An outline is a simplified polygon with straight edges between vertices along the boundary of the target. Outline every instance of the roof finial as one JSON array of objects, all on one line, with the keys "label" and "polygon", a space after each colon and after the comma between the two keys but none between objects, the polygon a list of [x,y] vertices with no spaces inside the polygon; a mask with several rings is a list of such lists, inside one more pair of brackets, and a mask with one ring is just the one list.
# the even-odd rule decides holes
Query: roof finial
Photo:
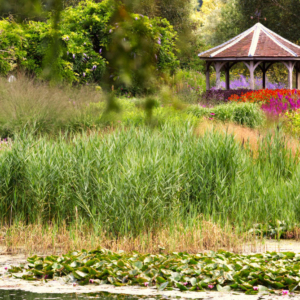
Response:
[{"label": "roof finial", "polygon": [[261,16],[261,10],[260,12],[257,8],[255,13],[253,18],[253,16],[251,16],[251,19],[257,18],[258,20],[259,23],[261,18],[262,19],[265,21],[268,20],[266,18]]}]

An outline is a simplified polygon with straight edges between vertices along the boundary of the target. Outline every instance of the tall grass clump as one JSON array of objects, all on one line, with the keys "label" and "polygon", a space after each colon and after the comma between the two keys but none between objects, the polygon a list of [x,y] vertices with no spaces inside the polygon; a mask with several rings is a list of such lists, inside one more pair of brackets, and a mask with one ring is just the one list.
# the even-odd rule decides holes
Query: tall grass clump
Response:
[{"label": "tall grass clump", "polygon": [[198,105],[191,105],[187,110],[187,112],[192,114],[198,117],[204,117],[212,119],[216,119],[225,122],[233,122],[237,124],[244,125],[253,128],[258,127],[264,124],[266,118],[264,113],[260,109],[258,105],[250,103],[228,103],[226,104],[221,104],[213,107],[209,107]]},{"label": "tall grass clump", "polygon": [[11,147],[0,152],[0,221],[4,224],[12,224],[19,221],[28,224],[72,224],[79,222],[90,224],[99,230],[114,237],[125,236],[136,236],[143,232],[155,232],[172,225],[181,224],[185,228],[190,228],[201,215],[206,219],[224,226],[230,224],[235,228],[242,231],[251,228],[254,223],[263,223],[270,220],[284,220],[291,223],[300,221],[299,187],[300,169],[297,161],[280,141],[280,134],[264,140],[258,147],[258,155],[253,155],[246,145],[242,146],[235,140],[233,135],[212,130],[201,136],[197,136],[193,127],[188,121],[185,125],[163,124],[160,129],[129,127],[109,133],[76,134],[71,137],[61,134],[58,138],[41,137],[37,138],[31,135],[19,135],[15,137]]},{"label": "tall grass clump", "polygon": [[0,136],[4,137],[11,136],[22,131],[26,128],[29,131],[37,133],[56,133],[61,130],[75,131],[79,129],[85,129],[93,126],[99,114],[99,110],[95,110],[94,106],[91,110],[88,106],[92,103],[104,102],[104,98],[102,94],[91,88],[87,87],[52,87],[44,83],[31,80],[20,75],[16,81],[10,83],[4,78],[0,78]]}]

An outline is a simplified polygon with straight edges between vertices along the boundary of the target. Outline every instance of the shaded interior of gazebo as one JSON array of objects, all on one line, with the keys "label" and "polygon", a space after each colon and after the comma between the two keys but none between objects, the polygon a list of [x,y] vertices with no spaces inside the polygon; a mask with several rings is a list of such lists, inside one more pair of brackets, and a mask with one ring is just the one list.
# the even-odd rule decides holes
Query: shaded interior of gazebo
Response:
[{"label": "shaded interior of gazebo", "polygon": [[297,45],[285,39],[267,28],[260,23],[258,23],[251,28],[225,43],[214,48],[199,54],[199,58],[206,61],[206,89],[210,90],[210,67],[214,66],[216,73],[216,87],[221,88],[221,71],[225,71],[226,83],[226,89],[230,90],[230,69],[236,64],[240,62],[244,63],[250,71],[250,88],[254,90],[254,72],[258,67],[262,72],[262,88],[266,88],[266,73],[273,64],[278,63],[282,63],[288,68],[288,88],[293,90],[293,74],[295,69],[296,79],[296,89],[300,88],[300,46]]}]

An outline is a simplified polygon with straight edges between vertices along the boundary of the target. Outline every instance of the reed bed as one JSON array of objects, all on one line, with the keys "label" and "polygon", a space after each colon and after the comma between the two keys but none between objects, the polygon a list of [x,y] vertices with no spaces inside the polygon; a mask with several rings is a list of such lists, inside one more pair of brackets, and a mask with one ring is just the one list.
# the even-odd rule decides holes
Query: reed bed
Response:
[{"label": "reed bed", "polygon": [[38,138],[34,136],[24,134],[15,137],[12,146],[0,152],[0,222],[4,226],[39,224],[43,226],[65,226],[75,229],[78,223],[92,228],[96,235],[103,236],[116,240],[128,238],[136,238],[146,233],[157,237],[161,231],[178,225],[181,231],[194,232],[200,216],[205,220],[223,228],[230,226],[236,237],[250,229],[254,223],[265,223],[269,221],[283,220],[289,224],[299,223],[300,216],[299,187],[300,170],[297,157],[292,154],[280,132],[263,138],[259,143],[256,156],[246,144],[241,145],[230,132],[225,134],[211,129],[200,136],[195,134],[195,128],[189,123],[178,126],[166,123],[158,129],[146,127],[130,127],[114,131],[108,134],[90,133],[75,134],[71,137],[62,135],[53,139],[43,136]]}]

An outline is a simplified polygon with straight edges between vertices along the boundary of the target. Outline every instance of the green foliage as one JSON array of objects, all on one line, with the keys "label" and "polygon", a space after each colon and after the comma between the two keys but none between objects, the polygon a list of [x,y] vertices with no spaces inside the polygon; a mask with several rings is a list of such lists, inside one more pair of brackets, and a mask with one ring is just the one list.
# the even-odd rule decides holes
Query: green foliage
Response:
[{"label": "green foliage", "polygon": [[187,111],[198,117],[204,117],[219,120],[225,122],[234,122],[234,123],[247,126],[251,128],[257,127],[263,125],[265,121],[265,115],[260,109],[258,105],[250,103],[230,103],[228,104],[224,104],[209,108],[198,105],[189,107]]},{"label": "green foliage", "polygon": [[278,290],[297,291],[299,287],[299,255],[292,252],[276,253],[277,252],[251,255],[237,255],[226,251],[222,251],[191,255],[186,253],[174,253],[167,255],[162,255],[116,253],[103,249],[98,248],[89,252],[85,250],[72,252],[59,257],[54,255],[43,257],[33,256],[28,258],[28,267],[21,266],[17,267],[11,266],[7,273],[11,276],[28,280],[37,280],[43,278],[63,277],[67,283],[75,281],[82,285],[93,284],[111,284],[115,286],[154,286],[160,291],[165,289],[170,290],[178,288],[182,291],[197,291],[202,292],[210,290],[226,292],[233,290],[240,291],[254,295],[263,292],[274,292]]},{"label": "green foliage", "polygon": [[300,136],[300,115],[298,111],[294,111],[296,112],[287,112],[285,116],[286,116],[286,120],[284,124],[284,130],[293,135],[298,136],[296,137]]},{"label": "green foliage", "polygon": [[[5,75],[20,68],[31,74],[39,76],[46,75],[50,72],[50,66],[54,71],[58,79],[72,83],[98,82],[102,80],[108,64],[112,66],[117,62],[114,56],[109,56],[112,52],[112,43],[116,37],[127,40],[127,52],[131,55],[131,70],[139,70],[135,77],[136,82],[128,86],[138,87],[141,70],[148,71],[143,69],[145,65],[138,64],[140,57],[149,56],[147,63],[153,70],[158,69],[158,73],[174,71],[178,64],[175,53],[176,34],[167,21],[156,18],[151,20],[147,17],[132,14],[128,15],[129,19],[123,20],[119,23],[113,23],[115,8],[114,1],[106,0],[100,3],[95,3],[90,1],[84,2],[75,7],[71,7],[62,12],[58,30],[52,27],[52,18],[45,22],[30,21],[22,26],[8,20],[0,21],[0,26],[3,38],[0,45],[2,58],[0,68],[1,73]],[[121,76],[124,60],[114,66],[118,69],[108,75],[116,79]],[[51,47],[55,49],[56,56],[54,61]],[[137,63],[136,68],[132,67],[133,62]],[[151,57],[151,63],[148,62]],[[142,36],[144,40],[140,40]]]}]

